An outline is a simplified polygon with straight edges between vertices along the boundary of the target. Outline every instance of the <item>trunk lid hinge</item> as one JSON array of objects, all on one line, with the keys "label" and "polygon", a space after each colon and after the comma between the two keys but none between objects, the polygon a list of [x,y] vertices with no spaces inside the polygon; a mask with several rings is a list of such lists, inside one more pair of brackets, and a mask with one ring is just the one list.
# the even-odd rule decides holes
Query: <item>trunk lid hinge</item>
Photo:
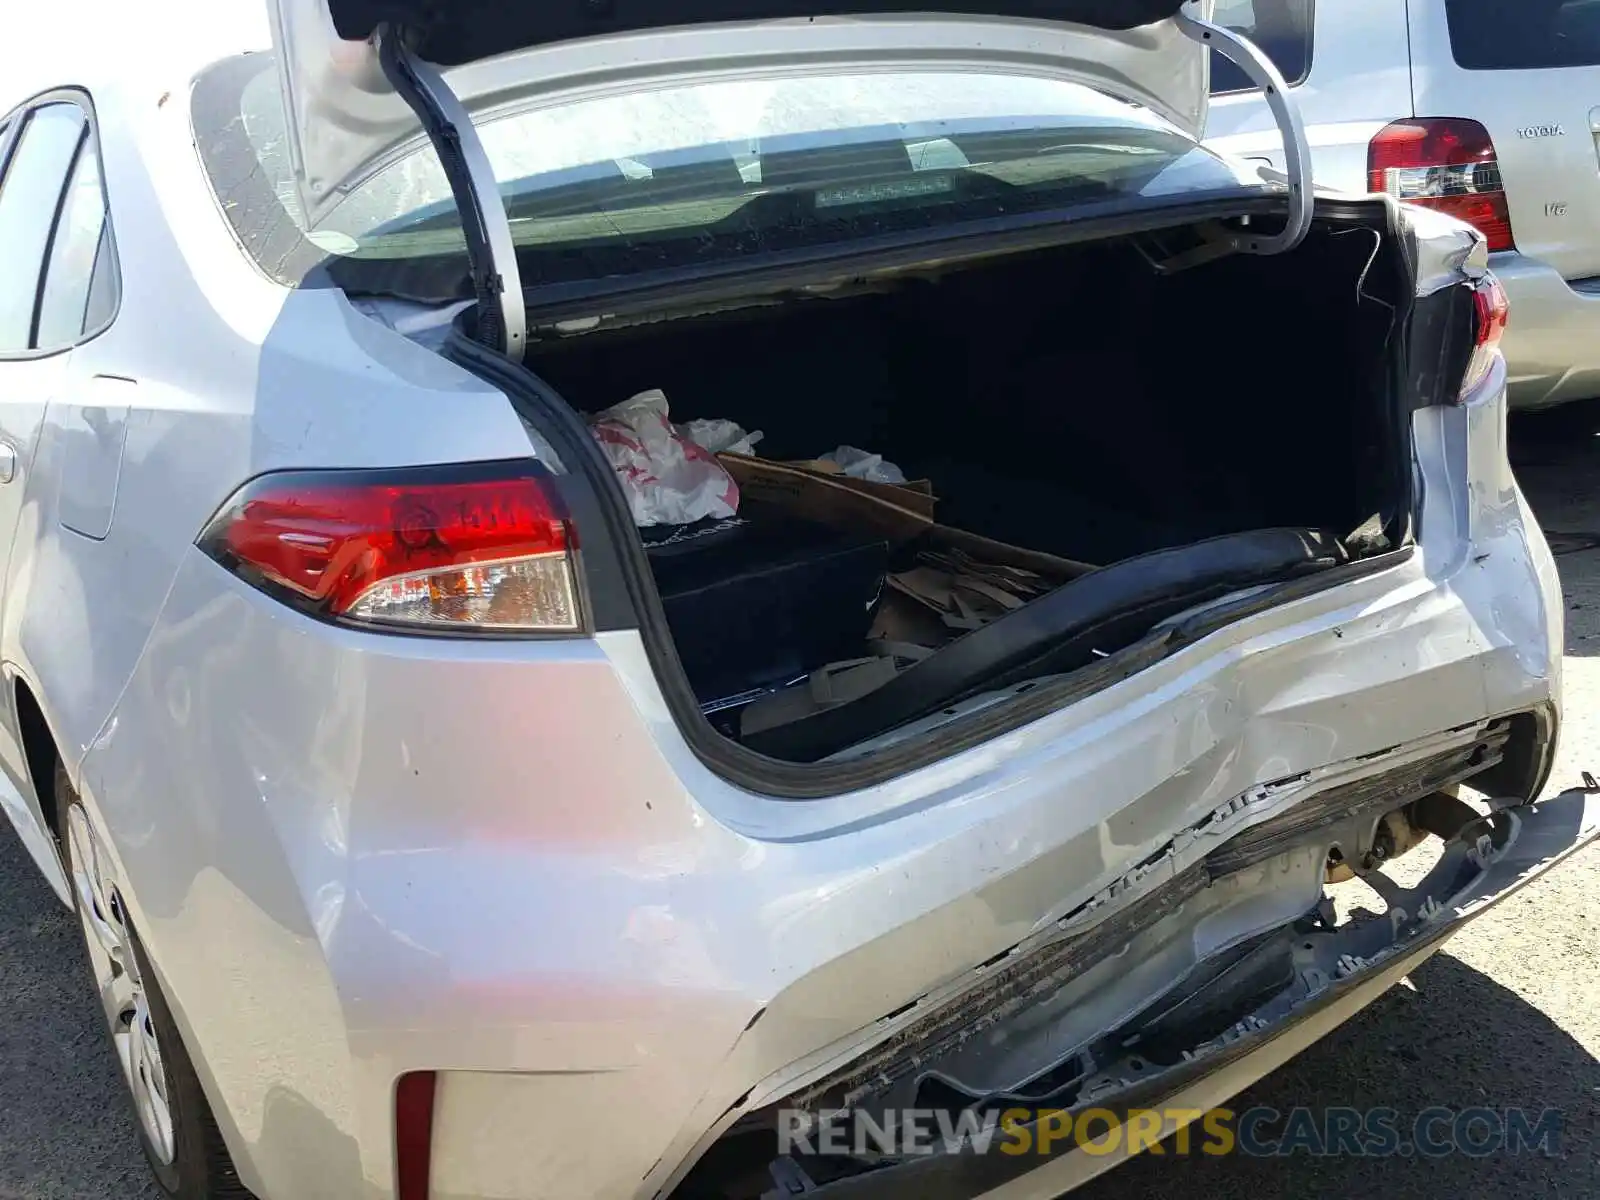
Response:
[{"label": "trunk lid hinge", "polygon": [[1240,67],[1262,91],[1283,137],[1289,204],[1288,220],[1282,232],[1263,237],[1248,230],[1231,236],[1231,246],[1238,252],[1261,255],[1278,255],[1297,248],[1310,230],[1315,199],[1310,151],[1302,116],[1280,71],[1260,48],[1249,40],[1225,28],[1180,9],[1174,19],[1187,37],[1207,48],[1213,49]]},{"label": "trunk lid hinge", "polygon": [[507,210],[489,160],[469,114],[435,67],[417,57],[408,47],[403,30],[386,24],[374,34],[381,67],[392,86],[415,112],[436,151],[456,202],[464,234],[476,306],[477,340],[514,361],[522,361],[527,334],[525,302]]}]

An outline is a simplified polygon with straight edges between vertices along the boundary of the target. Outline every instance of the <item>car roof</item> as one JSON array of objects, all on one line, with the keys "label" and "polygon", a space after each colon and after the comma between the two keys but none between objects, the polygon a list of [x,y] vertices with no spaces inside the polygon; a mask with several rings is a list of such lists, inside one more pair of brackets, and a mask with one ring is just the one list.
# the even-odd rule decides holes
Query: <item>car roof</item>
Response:
[{"label": "car roof", "polygon": [[18,14],[7,16],[8,36],[0,40],[0,116],[42,91],[65,86],[83,86],[91,91],[191,79],[206,65],[233,54],[271,48],[268,6],[260,0],[54,0],[48,4],[23,4]]}]

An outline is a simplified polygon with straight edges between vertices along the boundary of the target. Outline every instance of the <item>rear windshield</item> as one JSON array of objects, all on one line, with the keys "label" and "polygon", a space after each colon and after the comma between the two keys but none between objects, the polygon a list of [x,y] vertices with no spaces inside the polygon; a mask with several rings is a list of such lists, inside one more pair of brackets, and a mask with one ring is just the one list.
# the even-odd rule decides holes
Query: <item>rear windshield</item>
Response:
[{"label": "rear windshield", "polygon": [[[1304,83],[1312,67],[1314,44],[1314,0],[1217,0],[1213,19],[1219,24],[1248,38],[1264,51],[1291,86]],[[1216,95],[1255,89],[1255,85],[1240,67],[1214,50],[1211,54],[1211,92]]]},{"label": "rear windshield", "polygon": [[[525,277],[541,285],[570,284],[915,231],[1027,212],[1112,210],[1261,187],[1155,115],[1062,80],[967,71],[897,70],[662,87],[524,111],[481,124],[481,135],[505,197]],[[461,224],[437,156],[426,146],[356,186],[320,226],[310,229],[297,202],[282,104],[270,55],[252,55],[218,64],[199,80],[193,98],[197,142],[222,208],[247,250],[273,278],[299,286],[321,269],[348,290],[398,293],[425,300],[468,295]]]},{"label": "rear windshield", "polygon": [[1471,70],[1518,70],[1600,65],[1600,0],[1446,0],[1447,16],[1454,57],[1460,67]]}]

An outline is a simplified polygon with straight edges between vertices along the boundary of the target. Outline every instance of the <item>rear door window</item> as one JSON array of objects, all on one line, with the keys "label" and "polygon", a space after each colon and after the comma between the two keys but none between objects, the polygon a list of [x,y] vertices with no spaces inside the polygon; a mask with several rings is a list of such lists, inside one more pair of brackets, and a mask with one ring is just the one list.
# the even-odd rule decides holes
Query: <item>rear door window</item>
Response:
[{"label": "rear door window", "polygon": [[[1291,86],[1304,82],[1311,70],[1314,45],[1314,0],[1218,0],[1213,19],[1218,24],[1249,39],[1264,51]],[[1211,92],[1215,94],[1254,90],[1255,86],[1243,70],[1218,52],[1211,53]]]},{"label": "rear door window", "polygon": [[1452,49],[1457,65],[1468,70],[1519,70],[1600,65],[1600,0],[1445,0]]},{"label": "rear door window", "polygon": [[92,136],[84,140],[63,197],[40,297],[35,348],[43,350],[65,348],[106,326],[115,312],[118,283],[96,144]]},{"label": "rear door window", "polygon": [[48,251],[67,176],[85,131],[86,118],[82,109],[72,103],[43,105],[28,116],[0,184],[0,281],[0,355],[31,350],[34,319],[42,268]]}]

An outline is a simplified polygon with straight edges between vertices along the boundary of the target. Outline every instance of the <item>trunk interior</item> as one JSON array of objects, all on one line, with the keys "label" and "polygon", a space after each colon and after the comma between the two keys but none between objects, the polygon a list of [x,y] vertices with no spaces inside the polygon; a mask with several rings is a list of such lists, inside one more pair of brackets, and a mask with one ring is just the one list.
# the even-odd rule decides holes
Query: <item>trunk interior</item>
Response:
[{"label": "trunk interior", "polygon": [[[879,453],[937,497],[931,536],[899,539],[831,517],[829,535],[815,542],[786,531],[739,550],[726,528],[707,528],[699,556],[659,528],[643,530],[646,546],[676,541],[671,553],[650,553],[680,658],[704,710],[721,732],[779,759],[823,759],[987,687],[1074,669],[1123,648],[1195,602],[1394,548],[1407,533],[1406,427],[1396,415],[1395,328],[1406,272],[1387,235],[1359,225],[1319,225],[1299,250],[1277,259],[1230,255],[1171,273],[1154,268],[1169,248],[1194,245],[1193,230],[1071,246],[838,282],[822,290],[757,297],[719,311],[668,315],[530,343],[528,365],[589,417],[646,389],[664,390],[674,423],[723,417],[764,435],[754,454],[778,462],[811,461],[841,445]],[[937,529],[956,529],[1067,561],[984,555],[982,543],[957,549],[1038,576],[994,604],[952,604],[950,621],[919,603],[883,621],[884,575],[922,567],[951,568]],[[822,687],[811,671],[853,658],[888,658],[895,664]],[[747,704],[787,685],[809,696],[751,725]],[[771,505],[746,490],[738,519],[760,526]],[[887,682],[902,698],[879,704]]]}]

